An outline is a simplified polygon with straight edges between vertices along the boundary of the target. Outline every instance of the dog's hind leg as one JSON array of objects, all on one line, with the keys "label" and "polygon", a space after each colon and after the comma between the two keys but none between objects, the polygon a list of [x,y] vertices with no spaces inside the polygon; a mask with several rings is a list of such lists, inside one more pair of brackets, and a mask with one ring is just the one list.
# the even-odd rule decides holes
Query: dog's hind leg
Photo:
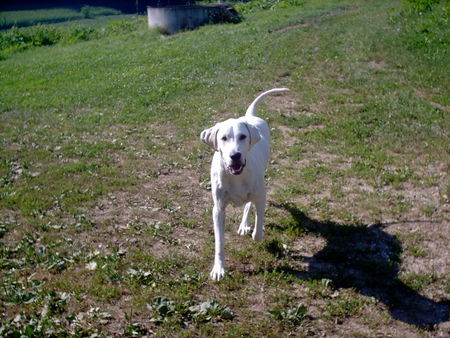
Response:
[{"label": "dog's hind leg", "polygon": [[250,233],[251,232],[250,219],[250,214],[252,207],[252,202],[248,202],[245,206],[243,215],[241,223],[238,230],[238,234],[241,235],[245,235]]},{"label": "dog's hind leg", "polygon": [[262,240],[264,236],[264,217],[266,200],[265,195],[255,202],[256,210],[256,214],[255,227],[252,234],[252,238],[257,241]]}]

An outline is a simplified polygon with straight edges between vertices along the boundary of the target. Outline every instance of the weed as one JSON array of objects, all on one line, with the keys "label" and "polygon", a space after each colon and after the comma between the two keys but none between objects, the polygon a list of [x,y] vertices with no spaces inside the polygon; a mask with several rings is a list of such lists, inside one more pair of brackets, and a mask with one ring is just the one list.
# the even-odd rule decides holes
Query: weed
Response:
[{"label": "weed", "polygon": [[143,324],[136,322],[137,323],[133,323],[127,326],[124,331],[124,336],[127,337],[138,337],[145,336],[148,334],[148,330]]},{"label": "weed", "polygon": [[332,281],[329,279],[324,278],[322,279],[318,279],[308,280],[307,283],[308,289],[308,293],[311,297],[320,299],[325,298],[330,298],[330,297],[333,293],[332,285]]},{"label": "weed", "polygon": [[153,304],[149,307],[153,310],[154,315],[150,320],[158,325],[166,322],[181,325],[186,325],[186,322],[192,321],[197,323],[208,322],[214,320],[233,320],[233,313],[227,308],[220,305],[217,301],[205,302],[198,305],[194,305],[190,302],[180,303],[176,303],[164,297],[155,297]]},{"label": "weed", "polygon": [[433,283],[437,280],[437,276],[432,274],[423,274],[409,273],[405,273],[400,276],[400,280],[403,282],[412,289],[419,292],[423,290],[426,287]]},{"label": "weed", "polygon": [[130,268],[127,272],[131,280],[139,285],[153,285],[155,282],[155,275],[151,270],[145,271],[141,269],[137,269]]},{"label": "weed", "polygon": [[364,304],[360,299],[337,299],[333,300],[329,300],[326,307],[328,314],[332,317],[336,317],[341,319],[358,314],[360,310],[361,311]]},{"label": "weed", "polygon": [[400,183],[408,181],[414,175],[412,171],[408,167],[404,167],[404,168],[395,169],[394,171],[389,170],[385,170],[381,173],[380,180],[382,185],[393,184],[391,185],[398,186]]},{"label": "weed", "polygon": [[407,251],[408,249],[408,253],[412,255],[414,257],[423,257],[427,256],[427,252],[425,249],[415,246],[408,246]]},{"label": "weed", "polygon": [[188,310],[193,313],[192,317],[194,321],[199,322],[207,322],[213,320],[232,320],[234,316],[230,309],[221,305],[216,300],[204,302],[198,305],[192,306]]},{"label": "weed", "polygon": [[306,306],[299,303],[296,307],[290,308],[286,310],[272,310],[268,312],[274,316],[277,320],[291,324],[289,325],[297,326],[302,325],[307,318],[308,318],[307,313],[308,311]]}]

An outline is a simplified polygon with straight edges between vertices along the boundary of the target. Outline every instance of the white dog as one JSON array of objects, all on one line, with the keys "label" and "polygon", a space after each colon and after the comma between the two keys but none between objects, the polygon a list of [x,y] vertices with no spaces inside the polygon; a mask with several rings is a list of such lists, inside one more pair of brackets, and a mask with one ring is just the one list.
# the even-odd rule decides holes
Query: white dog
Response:
[{"label": "white dog", "polygon": [[211,176],[212,194],[214,202],[213,215],[215,242],[215,254],[214,265],[210,275],[213,280],[220,280],[224,275],[224,244],[225,208],[230,202],[237,206],[245,205],[243,217],[238,232],[241,236],[250,233],[249,215],[253,203],[256,208],[256,223],[252,234],[253,240],[261,240],[264,236],[264,219],[266,196],[264,176],[270,153],[269,143],[270,139],[269,127],[265,121],[255,116],[256,106],[262,98],[269,94],[290,90],[286,88],[277,88],[265,92],[258,96],[248,108],[245,115],[237,119],[231,119],[217,124],[213,127],[205,130],[201,134],[201,140],[210,146],[215,150],[211,167]]}]

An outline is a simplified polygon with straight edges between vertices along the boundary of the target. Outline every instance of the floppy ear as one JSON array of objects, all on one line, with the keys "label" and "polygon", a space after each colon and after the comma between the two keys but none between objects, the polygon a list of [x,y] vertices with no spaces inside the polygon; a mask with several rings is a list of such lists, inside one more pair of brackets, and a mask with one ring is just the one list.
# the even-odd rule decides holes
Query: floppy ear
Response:
[{"label": "floppy ear", "polygon": [[216,151],[218,151],[217,144],[217,135],[218,129],[217,125],[213,127],[208,129],[203,130],[200,137],[203,142],[211,147]]},{"label": "floppy ear", "polygon": [[245,123],[249,131],[250,135],[250,149],[258,142],[261,140],[261,137],[259,132],[257,128],[254,126],[248,123]]}]

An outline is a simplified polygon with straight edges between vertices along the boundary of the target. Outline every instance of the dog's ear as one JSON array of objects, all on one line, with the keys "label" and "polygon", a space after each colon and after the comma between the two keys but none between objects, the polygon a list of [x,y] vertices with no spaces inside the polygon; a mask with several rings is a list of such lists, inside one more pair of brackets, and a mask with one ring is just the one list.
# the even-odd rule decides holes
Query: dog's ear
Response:
[{"label": "dog's ear", "polygon": [[218,151],[217,142],[217,134],[219,127],[218,129],[217,125],[213,127],[208,129],[203,130],[200,137],[203,142],[211,147],[216,151]]},{"label": "dog's ear", "polygon": [[259,132],[257,128],[254,126],[248,123],[245,123],[249,131],[250,135],[250,149],[258,142],[261,140],[261,137]]}]

